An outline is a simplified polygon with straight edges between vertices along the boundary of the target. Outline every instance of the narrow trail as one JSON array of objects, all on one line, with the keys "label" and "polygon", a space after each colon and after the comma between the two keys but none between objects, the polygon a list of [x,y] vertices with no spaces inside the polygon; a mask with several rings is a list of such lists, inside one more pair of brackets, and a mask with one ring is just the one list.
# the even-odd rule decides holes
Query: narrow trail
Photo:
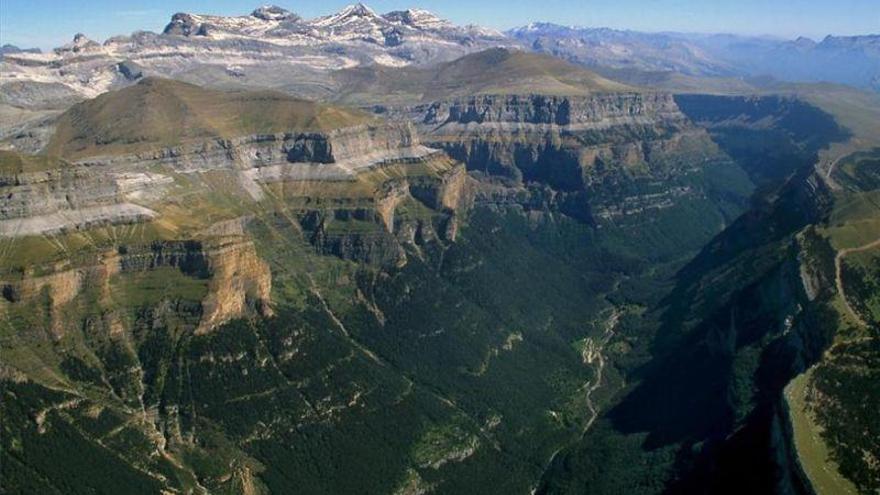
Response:
[{"label": "narrow trail", "polygon": [[834,170],[841,160],[850,155],[847,153],[841,153],[840,155],[831,160],[826,170],[825,171],[824,178],[829,186],[832,190],[839,190],[840,186],[832,177]]},{"label": "narrow trail", "polygon": [[[602,386],[604,369],[606,363],[604,353],[605,347],[615,335],[621,312],[615,307],[606,321],[604,331],[601,337],[595,341],[591,338],[587,339],[581,354],[582,359],[585,365],[596,363],[594,380],[586,382],[582,388],[585,392],[586,406],[590,416],[581,431],[581,438],[587,433],[599,416],[600,411],[593,401],[593,393]],[[559,454],[565,447],[560,447],[554,452],[545,466],[537,485],[530,491],[534,495],[543,482],[544,476],[549,468],[553,465]]]},{"label": "narrow trail", "polygon": [[620,316],[620,311],[615,307],[611,315],[606,322],[604,333],[597,343],[591,339],[588,340],[582,352],[582,358],[585,364],[592,364],[596,361],[596,376],[594,380],[586,384],[586,398],[587,408],[590,412],[591,416],[582,431],[582,435],[586,433],[598,417],[599,411],[592,399],[592,394],[602,386],[603,373],[605,365],[605,358],[603,353],[606,345],[613,338]]},{"label": "narrow trail", "polygon": [[840,191],[844,188],[833,177],[835,170],[842,161],[864,147],[856,139],[835,150],[829,152],[824,157],[820,156],[819,160],[814,167],[817,176],[824,181],[829,188],[833,191]]},{"label": "narrow trail", "polygon": [[843,258],[851,253],[862,252],[876,248],[880,248],[880,238],[867,244],[858,247],[842,249],[838,251],[835,257],[835,281],[837,290],[840,295],[846,309],[850,316],[863,327],[868,327],[867,323],[862,319],[850,304],[846,295],[842,278]]}]

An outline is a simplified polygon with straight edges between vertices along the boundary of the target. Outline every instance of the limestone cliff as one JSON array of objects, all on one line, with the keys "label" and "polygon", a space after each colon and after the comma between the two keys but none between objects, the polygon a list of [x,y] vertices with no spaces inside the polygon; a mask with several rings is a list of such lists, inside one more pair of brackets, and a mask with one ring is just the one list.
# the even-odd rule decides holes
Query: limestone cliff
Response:
[{"label": "limestone cliff", "polygon": [[369,166],[379,161],[420,151],[418,137],[411,125],[403,124],[365,124],[319,132],[286,132],[270,134],[254,134],[231,138],[214,138],[198,140],[169,147],[160,147],[147,151],[107,155],[98,154],[77,160],[73,163],[86,166],[113,166],[140,169],[151,166],[163,165],[180,172],[207,171],[217,169],[247,169],[289,163],[336,164],[345,169],[352,170]]},{"label": "limestone cliff", "polygon": [[413,126],[406,124],[382,124],[348,127],[322,132],[310,132],[252,135],[229,139],[208,139],[135,153],[91,156],[70,162],[60,161],[45,169],[0,173],[0,237],[16,237],[84,229],[96,225],[140,222],[157,217],[156,207],[164,203],[167,195],[198,184],[209,174],[227,174],[225,180],[254,201],[264,200],[264,194],[260,184],[295,181],[351,181],[361,172],[390,163],[417,162],[437,152],[421,145]]},{"label": "limestone cliff", "polygon": [[100,255],[97,263],[78,267],[67,267],[62,264],[42,268],[51,272],[43,275],[35,275],[29,272],[16,276],[8,272],[0,284],[5,304],[22,307],[37,304],[45,298],[52,330],[58,338],[64,335],[67,325],[77,325],[76,321],[65,321],[64,308],[90,293],[98,295],[97,305],[113,310],[136,303],[115,291],[139,275],[163,268],[178,270],[182,276],[206,281],[207,291],[201,302],[201,317],[197,331],[205,332],[231,319],[258,314],[266,316],[271,314],[271,273],[267,264],[256,253],[253,242],[241,237],[231,237],[216,241],[211,245],[196,241],[180,242],[157,242],[147,245],[118,247],[118,252],[106,252]]},{"label": "limestone cliff", "polygon": [[698,197],[704,193],[677,179],[700,171],[709,164],[729,161],[704,130],[695,127],[679,109],[671,94],[660,93],[599,93],[585,96],[511,95],[481,95],[412,106],[374,107],[375,112],[415,123],[429,146],[445,150],[450,156],[467,164],[468,169],[510,179],[515,183],[548,185],[557,195],[555,201],[565,206],[568,213],[592,222],[616,221],[651,210],[667,209],[687,198]]},{"label": "limestone cliff", "polygon": [[306,236],[319,253],[335,255],[342,258],[370,264],[400,266],[406,263],[409,248],[418,250],[418,246],[437,242],[442,243],[455,241],[460,216],[464,216],[470,207],[477,187],[469,177],[464,166],[445,158],[439,158],[429,163],[437,163],[443,168],[434,175],[424,176],[403,176],[383,181],[371,202],[360,206],[340,205],[322,209],[308,208],[300,210],[300,223]]}]

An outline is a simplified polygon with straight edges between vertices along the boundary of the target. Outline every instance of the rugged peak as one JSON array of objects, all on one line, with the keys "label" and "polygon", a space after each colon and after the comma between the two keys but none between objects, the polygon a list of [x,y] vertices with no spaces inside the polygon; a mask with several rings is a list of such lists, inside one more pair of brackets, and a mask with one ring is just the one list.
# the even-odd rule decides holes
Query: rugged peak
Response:
[{"label": "rugged peak", "polygon": [[364,4],[359,2],[360,3],[353,4],[346,7],[339,13],[347,16],[351,15],[358,16],[377,16],[377,14],[370,8]]},{"label": "rugged peak", "polygon": [[77,33],[71,42],[66,44],[61,47],[56,49],[56,53],[78,53],[86,51],[90,51],[101,48],[100,44],[90,39],[84,33]]},{"label": "rugged peak", "polygon": [[[161,34],[140,31],[126,36],[109,37],[103,44],[93,44],[83,37],[48,54],[37,57],[20,53],[14,47],[0,48],[0,56],[9,67],[3,67],[0,82],[57,83],[80,97],[94,97],[109,90],[122,81],[111,74],[121,74],[129,81],[137,80],[137,73],[177,76],[181,67],[191,67],[195,78],[224,78],[217,85],[251,83],[269,86],[287,86],[289,78],[284,75],[306,68],[322,80],[320,85],[331,84],[331,72],[350,67],[376,65],[389,67],[426,66],[449,61],[490,46],[513,45],[516,41],[502,38],[497,32],[474,27],[457,25],[421,9],[400,10],[382,15],[362,3],[356,3],[329,15],[305,19],[291,11],[273,4],[277,0],[263,0],[239,15],[222,15],[183,11],[170,15]],[[139,64],[143,70],[129,70],[129,65],[117,66],[126,59]],[[90,60],[89,64],[81,64],[84,49]]]},{"label": "rugged peak", "polygon": [[405,25],[419,29],[438,29],[450,27],[451,23],[444,19],[429,11],[421,9],[408,9],[401,11],[393,11],[384,15],[383,18],[392,23]]},{"label": "rugged peak", "polygon": [[358,3],[347,6],[338,12],[334,14],[316,19],[313,24],[319,27],[332,27],[362,20],[381,20],[382,18],[376,14],[373,10],[362,3]]},{"label": "rugged peak", "polygon": [[268,21],[286,21],[291,20],[295,21],[301,19],[295,13],[275,5],[264,5],[254,10],[251,14],[252,17]]},{"label": "rugged peak", "polygon": [[180,12],[174,14],[169,24],[163,29],[163,34],[183,35],[186,36],[197,33],[200,23],[193,14]]}]

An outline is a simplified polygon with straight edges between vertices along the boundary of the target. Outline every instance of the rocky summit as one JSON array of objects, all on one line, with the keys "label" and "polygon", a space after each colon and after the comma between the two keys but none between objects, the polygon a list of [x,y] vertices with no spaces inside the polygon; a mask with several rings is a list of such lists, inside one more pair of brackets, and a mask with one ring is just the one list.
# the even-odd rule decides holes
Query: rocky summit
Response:
[{"label": "rocky summit", "polygon": [[[880,487],[877,383],[880,355],[880,100],[861,77],[873,72],[874,36],[785,41],[724,35],[655,34],[532,23],[504,34],[474,26],[459,26],[421,8],[378,13],[361,3],[312,20],[271,4],[239,16],[175,13],[162,33],[138,32],[100,42],[82,34],[46,53],[3,45],[0,73],[0,492],[14,494],[576,494],[874,494]],[[810,82],[820,53],[856,64],[845,84]],[[770,60],[794,78],[756,77]]]}]

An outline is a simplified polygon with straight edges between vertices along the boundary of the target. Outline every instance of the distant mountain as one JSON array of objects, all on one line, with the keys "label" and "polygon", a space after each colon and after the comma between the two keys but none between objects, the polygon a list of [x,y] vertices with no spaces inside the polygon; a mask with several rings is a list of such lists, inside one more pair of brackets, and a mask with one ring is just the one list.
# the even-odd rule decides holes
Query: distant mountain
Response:
[{"label": "distant mountain", "polygon": [[824,81],[842,83],[864,88],[878,85],[880,78],[880,35],[839,37],[829,36],[819,43],[804,37],[791,41],[773,38],[718,34],[649,33],[598,28],[570,27],[547,23],[534,23],[507,31],[509,36],[537,51],[551,54],[589,66],[599,66],[617,69],[635,69],[647,71],[672,71],[691,76],[736,76],[740,77],[769,76],[785,81],[814,82]]},{"label": "distant mountain", "polygon": [[[465,44],[470,44],[482,41],[503,39],[503,35],[495,31],[474,26],[460,27],[427,11],[418,9],[390,12],[382,16],[360,2],[346,7],[334,14],[307,20],[280,7],[266,6],[257,9],[247,16],[233,17],[211,16],[182,13],[175,14],[164,30],[165,35],[199,36],[207,39],[220,40],[233,38],[254,39],[285,45],[312,45],[329,43],[364,42],[380,46],[395,47],[417,41],[436,42],[442,40]],[[404,53],[391,55],[403,59],[394,61],[380,59],[375,61],[387,65],[404,65],[429,61],[422,59],[418,60]]]},{"label": "distant mountain", "polygon": [[[258,8],[249,15],[230,17],[184,13],[175,14],[162,33],[140,32],[111,38],[101,44],[78,33],[71,42],[46,54],[11,52],[4,58],[0,83],[29,81],[35,84],[60,83],[89,98],[111,89],[129,84],[139,77],[151,75],[169,77],[212,86],[265,87],[297,86],[298,93],[320,97],[326,90],[324,76],[330,70],[373,64],[396,67],[412,65],[422,66],[452,60],[465,54],[513,42],[499,32],[476,26],[458,26],[425,10],[413,9],[379,15],[364,4],[354,4],[330,15],[308,20],[280,7],[266,6]],[[139,68],[134,71],[124,70],[133,65]]]},{"label": "distant mountain", "polygon": [[829,36],[818,43],[802,37],[794,41],[767,40],[758,38],[712,37],[694,40],[703,44],[706,51],[734,66],[745,75],[768,75],[786,81],[813,82],[834,82],[869,88],[880,75],[880,35],[843,37]]},{"label": "distant mountain", "polygon": [[29,48],[23,49],[17,46],[10,44],[5,44],[0,47],[0,58],[8,54],[31,53],[41,53],[41,50],[38,48]]},{"label": "distant mountain", "polygon": [[735,69],[712,57],[696,44],[675,34],[660,33],[656,34],[600,28],[569,27],[548,23],[533,23],[526,26],[509,30],[507,34],[535,51],[552,54],[584,65],[647,70],[669,70],[691,75],[710,75],[714,76],[731,75]]}]

